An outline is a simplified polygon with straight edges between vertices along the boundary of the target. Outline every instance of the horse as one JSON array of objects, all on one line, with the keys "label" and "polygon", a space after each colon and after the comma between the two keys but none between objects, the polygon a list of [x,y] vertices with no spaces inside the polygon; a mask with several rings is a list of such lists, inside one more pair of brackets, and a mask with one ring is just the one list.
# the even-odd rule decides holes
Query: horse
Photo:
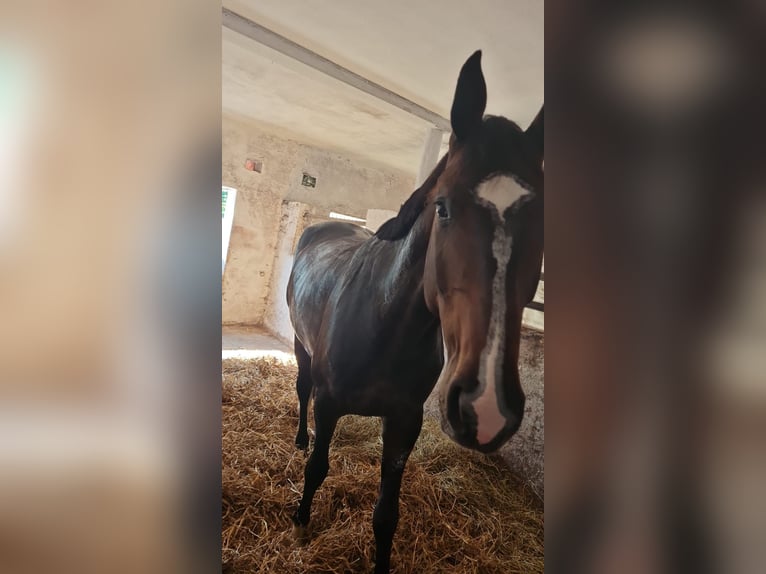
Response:
[{"label": "horse", "polygon": [[308,449],[307,409],[314,390],[315,444],[305,467],[302,498],[292,518],[298,537],[305,537],[314,494],[327,476],[329,447],[338,419],[347,414],[381,417],[383,445],[380,490],[372,518],[376,549],[375,574],[389,573],[392,542],[398,521],[400,488],[405,465],[421,431],[424,403],[437,384],[442,429],[452,440],[465,447],[485,453],[494,452],[517,431],[523,417],[525,397],[520,384],[517,361],[523,308],[533,299],[540,276],[543,253],[543,107],[526,131],[504,116],[484,116],[487,94],[479,50],[469,57],[460,70],[450,116],[452,130],[448,150],[425,181],[376,233],[351,223],[332,221],[309,226],[299,239],[287,288],[287,302],[295,336],[294,342],[298,371],[299,426],[295,442],[298,448]]}]

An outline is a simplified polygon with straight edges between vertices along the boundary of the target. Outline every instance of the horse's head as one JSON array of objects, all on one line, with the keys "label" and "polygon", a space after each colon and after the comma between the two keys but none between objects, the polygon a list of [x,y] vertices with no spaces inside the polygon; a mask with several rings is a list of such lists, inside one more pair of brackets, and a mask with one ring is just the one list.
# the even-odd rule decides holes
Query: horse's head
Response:
[{"label": "horse's head", "polygon": [[477,51],[465,63],[460,73],[451,112],[452,133],[446,164],[424,203],[434,212],[424,274],[424,289],[427,306],[440,320],[444,343],[445,361],[438,385],[444,431],[461,445],[485,452],[495,451],[518,429],[523,415],[525,398],[520,383],[517,365],[522,311],[533,298],[539,279],[543,253],[543,109],[525,132],[505,117],[484,116],[486,87],[480,64],[481,52]]},{"label": "horse's head", "polygon": [[452,133],[448,152],[421,187],[405,202],[396,217],[383,224],[375,236],[386,241],[405,238],[418,220],[430,226],[423,281],[425,299],[429,310],[441,320],[445,359],[438,386],[444,431],[460,444],[486,453],[496,450],[517,430],[523,415],[525,398],[519,380],[517,362],[523,308],[533,299],[541,271],[543,248],[543,109],[525,132],[505,117],[484,117],[486,87],[480,64],[481,52],[477,51],[467,60],[460,73],[451,112]]}]

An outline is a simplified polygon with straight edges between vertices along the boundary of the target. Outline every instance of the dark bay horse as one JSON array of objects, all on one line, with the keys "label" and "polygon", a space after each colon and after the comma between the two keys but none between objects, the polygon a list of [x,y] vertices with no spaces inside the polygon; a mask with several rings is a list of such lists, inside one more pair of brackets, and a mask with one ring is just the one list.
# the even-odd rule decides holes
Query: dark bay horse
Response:
[{"label": "dark bay horse", "polygon": [[375,234],[350,223],[330,222],[307,227],[298,244],[287,292],[299,372],[296,386],[301,408],[296,445],[302,449],[308,447],[307,407],[314,389],[315,444],[305,469],[304,493],[292,521],[300,531],[309,523],[312,498],[328,473],[328,448],[339,417],[348,414],[383,417],[383,445],[380,491],[373,518],[377,574],[389,572],[391,546],[398,519],[399,493],[404,466],[421,430],[424,402],[438,381],[443,430],[460,445],[483,452],[494,452],[520,427],[525,402],[517,367],[522,311],[534,296],[540,275],[543,252],[543,109],[525,132],[505,117],[485,116],[486,87],[477,50],[461,68],[451,111],[452,132],[448,151],[424,183]]}]

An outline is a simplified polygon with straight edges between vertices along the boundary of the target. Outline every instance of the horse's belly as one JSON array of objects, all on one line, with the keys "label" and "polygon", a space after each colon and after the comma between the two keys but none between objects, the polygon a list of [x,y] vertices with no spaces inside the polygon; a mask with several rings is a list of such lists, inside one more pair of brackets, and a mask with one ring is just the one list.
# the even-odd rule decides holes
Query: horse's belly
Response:
[{"label": "horse's belly", "polygon": [[437,361],[426,360],[418,366],[406,365],[397,370],[396,365],[386,364],[371,364],[354,372],[332,372],[326,380],[331,395],[347,414],[355,414],[365,416],[383,416],[396,415],[404,410],[411,409],[413,404],[423,404],[435,385],[441,368]]}]

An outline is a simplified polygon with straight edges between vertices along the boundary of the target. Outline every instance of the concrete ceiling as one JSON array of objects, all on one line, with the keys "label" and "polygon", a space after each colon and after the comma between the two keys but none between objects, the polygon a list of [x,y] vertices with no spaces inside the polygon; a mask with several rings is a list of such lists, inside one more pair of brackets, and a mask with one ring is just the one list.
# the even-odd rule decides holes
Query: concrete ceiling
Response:
[{"label": "concrete ceiling", "polygon": [[[432,3],[391,0],[384,2],[368,0],[301,1],[279,0],[224,0],[223,6],[392,91],[448,119],[459,67],[475,49],[483,49],[483,67],[488,87],[488,113],[505,115],[525,127],[537,112],[543,100],[543,2],[536,0],[485,0],[480,3],[450,0]],[[425,134],[431,124],[281,54],[231,30],[223,28],[223,111],[262,123],[293,138],[414,174],[417,170]]]}]

